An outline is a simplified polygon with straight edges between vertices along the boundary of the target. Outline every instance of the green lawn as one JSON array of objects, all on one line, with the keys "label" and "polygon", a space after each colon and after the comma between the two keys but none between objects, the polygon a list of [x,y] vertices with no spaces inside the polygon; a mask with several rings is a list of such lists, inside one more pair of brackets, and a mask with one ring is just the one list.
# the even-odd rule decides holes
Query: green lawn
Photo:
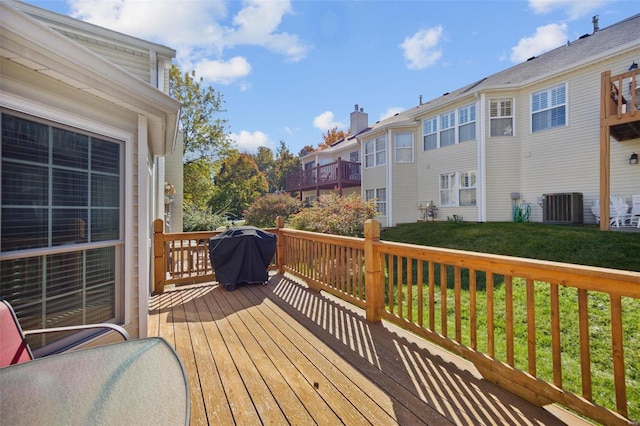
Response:
[{"label": "green lawn", "polygon": [[[640,271],[640,233],[603,232],[593,226],[563,226],[534,223],[470,223],[436,222],[407,224],[383,230],[380,236],[383,240],[539,259],[636,271]],[[611,349],[609,300],[605,294],[589,292],[590,344],[594,402],[615,411]],[[564,389],[581,395],[580,358],[578,341],[577,294],[576,289],[560,287],[561,340]],[[640,299],[623,298],[623,318],[625,361],[629,418],[636,420],[640,417],[640,336],[637,331],[640,320]],[[553,383],[550,343],[550,296],[548,284],[536,282],[537,376]],[[526,296],[524,279],[514,278],[513,289],[515,340],[515,363],[517,368],[527,371]],[[504,277],[495,275],[495,358],[506,361],[505,306],[506,301]],[[435,304],[436,332],[445,333],[450,337],[455,336],[455,326],[452,271],[446,270],[447,294],[447,331],[440,330],[440,288],[436,285]],[[484,272],[478,277],[477,312],[478,350],[486,352],[486,296],[484,292]],[[469,315],[468,273],[462,272],[462,343],[469,345],[470,326]],[[412,299],[412,321],[418,321],[417,294],[407,295],[408,289],[403,283],[404,317],[408,316],[406,300]],[[398,290],[395,286],[387,297],[387,304],[394,298]],[[423,322],[428,325],[428,306],[424,307]],[[438,269],[436,271],[436,283],[440,282]],[[424,301],[429,299],[424,289]],[[407,276],[399,281],[406,284]],[[392,302],[397,307],[397,299]]]},{"label": "green lawn", "polygon": [[444,222],[418,222],[385,229],[381,232],[381,240],[411,243],[422,245],[457,249],[538,259],[635,271],[640,271],[640,232],[604,232],[593,226],[572,226],[550,225],[538,223],[466,223]]}]

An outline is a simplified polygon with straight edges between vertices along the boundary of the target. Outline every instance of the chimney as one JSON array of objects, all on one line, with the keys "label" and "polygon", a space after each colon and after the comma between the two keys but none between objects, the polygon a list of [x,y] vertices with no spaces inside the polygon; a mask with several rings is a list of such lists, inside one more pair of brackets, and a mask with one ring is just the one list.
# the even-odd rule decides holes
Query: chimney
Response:
[{"label": "chimney", "polygon": [[354,111],[351,112],[350,119],[350,134],[355,135],[368,127],[368,114],[363,112],[363,108],[359,108],[358,104],[355,104]]},{"label": "chimney", "polygon": [[421,95],[419,95],[419,105],[422,105],[423,103],[423,96]]},{"label": "chimney", "polygon": [[598,23],[599,19],[599,15],[594,15],[592,18],[593,29],[593,33],[596,33],[599,29]]}]

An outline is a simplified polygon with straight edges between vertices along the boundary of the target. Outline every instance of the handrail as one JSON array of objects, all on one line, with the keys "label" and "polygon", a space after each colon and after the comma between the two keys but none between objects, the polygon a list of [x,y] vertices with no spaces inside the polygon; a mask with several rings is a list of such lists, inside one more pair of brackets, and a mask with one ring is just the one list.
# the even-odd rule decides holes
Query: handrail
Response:
[{"label": "handrail", "polygon": [[[303,278],[313,290],[328,292],[364,309],[369,322],[390,321],[472,362],[485,378],[537,405],[557,403],[604,424],[632,425],[640,415],[640,407],[629,405],[628,391],[638,387],[632,370],[640,365],[640,351],[637,347],[637,324],[632,322],[632,314],[640,312],[640,273],[546,261],[380,241],[380,223],[367,220],[364,239],[323,234],[284,228],[284,219],[278,218],[276,228],[269,230],[278,234],[277,270]],[[154,237],[170,250],[179,250],[165,242],[202,237],[213,233],[177,233]],[[609,351],[610,364],[595,366],[590,354],[595,351]],[[167,260],[156,258],[156,267],[166,268]],[[211,281],[213,274],[203,275],[203,281]]]}]

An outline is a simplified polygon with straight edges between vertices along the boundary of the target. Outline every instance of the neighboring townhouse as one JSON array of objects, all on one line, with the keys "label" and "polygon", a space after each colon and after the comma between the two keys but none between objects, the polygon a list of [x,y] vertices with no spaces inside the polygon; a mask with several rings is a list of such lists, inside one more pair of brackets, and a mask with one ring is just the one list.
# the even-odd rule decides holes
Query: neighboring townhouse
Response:
[{"label": "neighboring townhouse", "polygon": [[[12,303],[24,328],[39,328],[73,324],[108,322],[123,324],[133,336],[146,336],[148,300],[152,281],[151,252],[152,221],[166,216],[165,204],[180,204],[182,151],[177,135],[181,104],[168,95],[170,66],[175,50],[18,2],[9,0],[0,2],[0,114],[2,123],[1,162],[2,173],[0,253],[0,296]],[[95,335],[78,333],[68,336],[49,336],[45,340],[31,341],[32,346],[46,352],[93,339]],[[173,201],[165,199],[165,182],[172,182],[176,190]]]},{"label": "neighboring townhouse", "polygon": [[[436,205],[437,220],[461,218],[465,221],[512,221],[515,207],[521,203],[532,221],[597,223],[590,207],[599,200],[601,191],[600,152],[602,89],[601,74],[609,70],[614,76],[635,68],[640,61],[640,14],[599,30],[594,25],[594,31],[549,52],[423,103],[421,98],[417,106],[374,124],[355,136],[361,148],[362,174],[361,195],[367,199],[376,198],[381,206],[379,219],[384,227],[427,219],[427,206]],[[640,166],[630,163],[631,154],[640,152],[640,124],[626,126],[632,134],[610,141],[610,193],[630,200],[632,195],[640,194]],[[638,87],[634,75],[615,84],[628,100]],[[562,201],[561,213],[551,211],[558,200]],[[637,107],[624,104],[624,111],[634,114]],[[552,215],[564,216],[557,221]],[[314,155],[321,159],[322,151]]]},{"label": "neighboring townhouse", "polygon": [[368,123],[368,114],[356,104],[350,116],[350,123],[349,136],[336,142],[328,148],[312,152],[301,157],[302,171],[287,176],[286,191],[298,191],[302,200],[308,205],[312,204],[320,195],[334,191],[341,195],[348,195],[353,193],[360,194],[361,190],[361,149],[356,138],[358,134],[367,129]]}]

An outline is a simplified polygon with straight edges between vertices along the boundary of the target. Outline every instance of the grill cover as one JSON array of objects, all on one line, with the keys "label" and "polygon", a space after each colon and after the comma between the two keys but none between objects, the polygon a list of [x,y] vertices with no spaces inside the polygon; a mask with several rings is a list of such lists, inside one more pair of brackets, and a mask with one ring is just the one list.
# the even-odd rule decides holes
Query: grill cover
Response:
[{"label": "grill cover", "polygon": [[218,282],[225,285],[229,289],[233,289],[238,283],[266,283],[268,279],[268,268],[275,254],[277,242],[277,236],[255,227],[241,226],[232,228],[220,234],[210,238],[209,245],[209,252],[211,263],[215,271]]}]

